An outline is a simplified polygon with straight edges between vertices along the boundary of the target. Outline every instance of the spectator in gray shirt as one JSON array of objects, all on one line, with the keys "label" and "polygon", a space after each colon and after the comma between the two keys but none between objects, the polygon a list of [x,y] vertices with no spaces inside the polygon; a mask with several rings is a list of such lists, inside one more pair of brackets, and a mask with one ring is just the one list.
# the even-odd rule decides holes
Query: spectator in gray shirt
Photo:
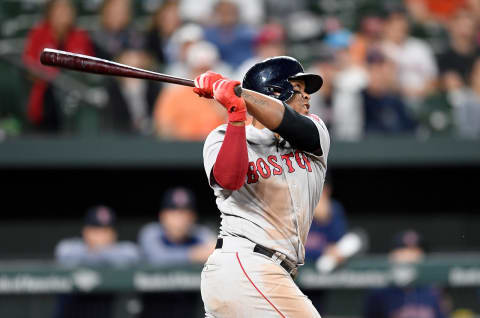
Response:
[{"label": "spectator in gray shirt", "polygon": [[[116,230],[114,228],[116,216],[114,212],[111,208],[104,206],[96,206],[89,209],[86,214],[81,238],[70,238],[60,241],[57,246],[55,252],[55,256],[58,263],[67,266],[127,266],[137,263],[139,259],[139,252],[137,246],[131,242],[118,242]],[[73,293],[59,295],[54,314],[54,318],[71,318],[78,317],[101,318],[113,318],[113,307],[115,296],[113,293]]]},{"label": "spectator in gray shirt", "polygon": [[[172,266],[204,263],[215,247],[216,237],[208,228],[196,224],[196,200],[194,194],[189,190],[181,187],[167,190],[163,197],[158,215],[158,222],[147,224],[139,231],[139,244],[146,261],[151,264],[161,266]],[[138,318],[158,318],[161,312],[161,317],[195,317],[197,309],[200,303],[199,293],[195,291],[168,291],[156,293],[145,293],[141,294],[142,311]]]},{"label": "spectator in gray shirt", "polygon": [[158,216],[159,222],[155,222],[145,225],[141,230],[139,236],[139,245],[145,258],[148,263],[158,265],[176,265],[198,263],[196,264],[204,263],[214,249],[216,238],[212,231],[206,227],[196,224],[196,207],[194,194],[190,190],[183,188],[173,188],[165,192]]},{"label": "spectator in gray shirt", "polygon": [[104,206],[96,206],[89,209],[86,214],[81,238],[70,238],[60,241],[57,246],[55,252],[56,259],[60,264],[69,266],[84,265],[101,265],[122,266],[131,265],[137,263],[139,259],[139,252],[137,247],[134,243],[125,241],[121,242],[117,242],[117,234],[114,227],[116,218],[114,212],[111,208]]}]

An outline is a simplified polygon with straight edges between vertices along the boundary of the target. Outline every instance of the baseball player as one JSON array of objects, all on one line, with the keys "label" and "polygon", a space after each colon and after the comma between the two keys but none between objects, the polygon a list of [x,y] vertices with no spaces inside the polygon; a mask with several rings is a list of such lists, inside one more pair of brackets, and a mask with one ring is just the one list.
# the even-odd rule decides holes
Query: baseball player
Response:
[{"label": "baseball player", "polygon": [[[305,253],[304,246],[312,220],[314,209],[320,198],[326,171],[330,140],[328,132],[322,120],[308,112],[310,95],[320,89],[324,81],[318,75],[306,73],[298,61],[291,57],[281,56],[268,59],[256,64],[248,70],[243,80],[240,98],[235,92],[240,82],[223,78],[220,74],[209,71],[196,78],[194,92],[203,97],[213,98],[225,107],[228,113],[229,123],[213,130],[206,139],[203,152],[205,170],[210,184],[214,192],[222,220],[216,248],[205,264],[201,277],[201,292],[207,317],[321,317],[310,300],[302,293],[293,280],[298,266],[303,264]],[[247,110],[253,117],[252,125],[245,126]]]}]

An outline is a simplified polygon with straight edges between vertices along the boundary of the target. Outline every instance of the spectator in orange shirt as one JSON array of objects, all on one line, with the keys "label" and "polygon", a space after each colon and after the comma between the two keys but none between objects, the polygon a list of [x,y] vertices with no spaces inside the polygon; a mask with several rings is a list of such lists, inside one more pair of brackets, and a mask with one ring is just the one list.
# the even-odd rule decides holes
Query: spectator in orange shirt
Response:
[{"label": "spectator in orange shirt", "polygon": [[71,0],[51,0],[46,3],[44,19],[32,29],[27,39],[23,56],[23,60],[25,64],[34,75],[34,82],[30,93],[27,112],[28,118],[37,129],[48,132],[55,132],[61,130],[61,112],[59,103],[55,96],[54,89],[50,82],[59,74],[59,68],[44,66],[40,63],[40,55],[44,48],[60,49],[80,54],[93,55],[93,46],[86,32],[75,27],[75,20],[76,12]]},{"label": "spectator in orange shirt", "polygon": [[365,66],[367,62],[367,53],[369,49],[374,49],[379,47],[382,36],[383,23],[384,21],[379,12],[369,12],[361,18],[359,30],[355,33],[350,46],[349,51],[352,58],[352,62],[360,66]]},{"label": "spectator in orange shirt", "polygon": [[447,22],[456,12],[460,8],[468,6],[471,1],[465,0],[405,0],[405,5],[413,10],[411,13],[415,16],[413,17],[417,19],[438,21],[442,23]]},{"label": "spectator in orange shirt", "polygon": [[[212,99],[199,98],[192,91],[190,87],[175,85],[170,85],[164,89],[158,98],[155,107],[154,114],[155,128],[158,135],[164,138],[184,140],[204,140],[211,130],[226,122],[226,111]],[[224,70],[219,70],[219,61],[217,49],[211,44],[202,41],[195,44],[190,47],[187,53],[187,65],[190,69],[190,78],[194,78],[198,75],[210,69],[215,70],[222,74],[229,73]]]}]

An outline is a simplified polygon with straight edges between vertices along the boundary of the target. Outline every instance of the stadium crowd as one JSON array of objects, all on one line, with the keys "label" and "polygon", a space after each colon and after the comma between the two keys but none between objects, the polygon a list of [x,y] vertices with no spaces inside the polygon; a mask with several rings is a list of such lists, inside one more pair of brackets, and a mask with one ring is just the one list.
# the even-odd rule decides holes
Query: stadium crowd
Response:
[{"label": "stadium crowd", "polygon": [[[256,62],[274,55],[291,55],[302,61],[307,68],[323,76],[325,83],[319,94],[312,96],[311,111],[321,116],[327,124],[334,139],[357,140],[369,135],[410,135],[419,138],[441,135],[474,138],[480,136],[480,34],[478,26],[480,19],[480,2],[476,0],[434,1],[428,0],[358,1],[356,15],[348,20],[325,3],[329,1],[212,0],[206,1],[182,0],[116,0],[94,1],[50,0],[45,3],[43,19],[34,26],[26,39],[23,61],[32,74],[33,84],[25,111],[25,121],[34,132],[62,132],[63,100],[57,88],[59,70],[40,65],[39,58],[41,50],[48,47],[92,55],[189,79],[210,68],[232,78],[241,80],[246,70]],[[209,131],[226,120],[221,108],[192,94],[187,87],[168,85],[133,79],[106,79],[101,83],[108,93],[106,105],[101,111],[101,130],[138,134],[157,135],[161,138],[185,140],[203,140]],[[81,25],[76,17],[78,10],[94,18]],[[193,108],[202,110],[194,116],[186,110]]]}]

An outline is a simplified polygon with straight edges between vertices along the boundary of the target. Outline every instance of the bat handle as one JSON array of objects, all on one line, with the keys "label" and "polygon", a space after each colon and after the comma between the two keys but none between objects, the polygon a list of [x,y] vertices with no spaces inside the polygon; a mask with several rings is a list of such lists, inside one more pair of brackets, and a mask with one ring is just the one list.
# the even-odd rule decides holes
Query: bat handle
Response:
[{"label": "bat handle", "polygon": [[238,85],[234,87],[234,91],[236,95],[236,96],[241,97],[242,91],[242,87],[239,85]]}]

